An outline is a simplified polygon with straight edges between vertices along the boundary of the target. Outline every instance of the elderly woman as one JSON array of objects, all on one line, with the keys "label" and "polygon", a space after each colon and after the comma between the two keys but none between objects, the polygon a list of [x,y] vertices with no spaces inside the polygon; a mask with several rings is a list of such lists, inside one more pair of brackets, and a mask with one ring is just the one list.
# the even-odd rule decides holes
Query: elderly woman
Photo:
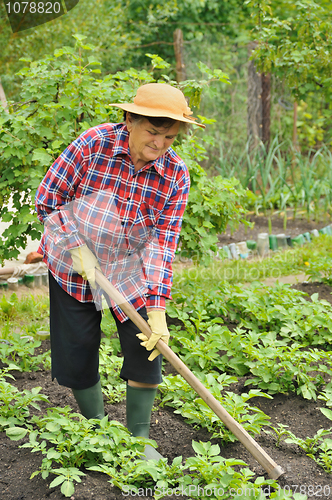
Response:
[{"label": "elderly woman", "polygon": [[[47,172],[36,193],[36,209],[40,220],[44,223],[48,216],[56,214],[70,202],[100,191],[110,190],[113,194],[121,225],[129,228],[140,218],[155,230],[162,256],[158,261],[160,279],[157,284],[150,279],[147,271],[145,292],[131,297],[130,302],[148,322],[153,334],[149,341],[114,303],[111,308],[117,327],[124,359],[120,375],[127,383],[126,411],[128,428],[134,436],[149,437],[150,416],[158,385],[161,381],[161,356],[154,347],[160,338],[167,344],[169,337],[165,313],[165,301],[170,298],[172,279],[172,266],[190,186],[188,168],[171,147],[183,123],[195,123],[182,92],[167,84],[152,83],[140,86],[133,103],[111,104],[125,111],[125,123],[106,123],[89,129],[68,146]],[[101,418],[105,415],[98,367],[101,313],[95,306],[92,292],[95,285],[95,269],[100,264],[98,242],[87,242],[75,225],[75,221],[61,218],[61,227],[66,236],[66,252],[58,258],[50,258],[46,229],[39,250],[48,266],[50,273],[50,312],[52,379],[56,378],[59,384],[71,388],[82,414],[87,418]],[[146,458],[159,459],[161,455],[152,447],[146,446],[145,453]],[[91,209],[89,224],[98,228],[100,220]]]}]

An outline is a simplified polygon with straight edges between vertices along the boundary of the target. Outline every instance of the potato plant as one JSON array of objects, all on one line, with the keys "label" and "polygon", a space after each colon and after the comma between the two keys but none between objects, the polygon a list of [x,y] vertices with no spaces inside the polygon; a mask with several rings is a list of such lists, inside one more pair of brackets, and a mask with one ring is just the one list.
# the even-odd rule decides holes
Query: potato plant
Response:
[{"label": "potato plant", "polygon": [[[286,285],[276,285],[273,289],[257,282],[246,288],[224,282],[210,289],[210,295],[200,286],[193,287],[192,283],[184,284],[182,280],[181,289],[177,290],[176,285],[173,294],[174,304],[169,309],[170,316],[180,318],[184,327],[177,326],[172,344],[178,353],[191,367],[204,372],[212,368],[239,376],[251,374],[245,385],[256,386],[270,394],[293,391],[307,399],[316,399],[318,393],[332,374],[330,349],[332,325],[331,320],[332,306],[327,302],[319,301],[317,295],[313,295],[310,302],[305,299],[303,293],[292,289]],[[223,322],[231,322],[237,325],[230,330]],[[197,353],[192,358],[189,353]]]},{"label": "potato plant", "polygon": [[[256,397],[272,398],[271,394],[292,391],[308,399],[320,398],[329,405],[331,389],[326,383],[332,374],[330,367],[330,326],[331,306],[312,297],[312,302],[306,301],[302,293],[281,285],[271,289],[256,283],[247,288],[222,282],[208,290],[197,283],[182,280],[179,289],[175,280],[173,298],[168,310],[169,315],[180,320],[180,324],[173,328],[172,347],[223,406],[252,435],[271,429],[277,437],[277,444],[287,439],[300,446],[327,471],[331,470],[329,430],[323,429],[313,438],[300,440],[286,428],[278,426],[270,427],[268,418],[254,403]],[[183,461],[178,457],[169,465],[165,459],[153,464],[140,461],[140,455],[146,441],[139,438],[132,438],[124,427],[115,422],[101,421],[88,421],[68,408],[49,408],[46,415],[29,416],[29,405],[38,410],[38,401],[46,402],[39,388],[19,393],[2,376],[0,398],[1,426],[12,440],[29,439],[24,446],[43,455],[42,465],[35,473],[47,479],[51,473],[56,476],[50,483],[51,487],[59,487],[67,498],[73,495],[76,483],[82,480],[82,467],[109,475],[112,485],[138,492],[141,484],[153,489],[156,498],[166,498],[168,487],[188,488],[194,498],[193,488],[203,488],[200,498],[208,498],[204,488],[225,484],[225,492],[231,485],[239,488],[247,485],[253,488],[255,498],[260,498],[262,487],[272,485],[275,489],[269,498],[282,498],[277,490],[277,483],[258,478],[253,481],[253,474],[245,464],[234,459],[226,460],[220,457],[220,447],[209,443],[192,443],[195,455]],[[236,440],[232,434],[180,376],[168,375],[160,387],[160,404],[172,407],[192,425],[206,428],[221,443]],[[124,395],[124,388],[119,382],[119,370],[121,355],[110,317],[104,317],[100,360],[103,389],[110,401],[120,401]],[[10,369],[18,368],[22,357],[26,369],[32,370],[40,361],[33,351],[29,351],[25,341],[13,334],[1,346]],[[250,390],[232,391],[238,377],[246,375]],[[9,303],[7,319],[11,325],[16,320]],[[226,493],[217,493],[215,498],[226,499]],[[17,342],[14,353],[13,341]]]}]

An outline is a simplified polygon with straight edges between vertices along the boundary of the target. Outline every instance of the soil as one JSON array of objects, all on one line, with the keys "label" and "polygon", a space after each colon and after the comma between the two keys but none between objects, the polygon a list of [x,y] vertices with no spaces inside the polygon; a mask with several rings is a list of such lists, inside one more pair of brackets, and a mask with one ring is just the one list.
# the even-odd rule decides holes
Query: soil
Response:
[{"label": "soil", "polygon": [[[20,442],[10,441],[3,432],[0,436],[0,500],[59,500],[64,498],[58,488],[49,489],[53,476],[45,480],[38,476],[30,480],[30,475],[40,467],[41,455],[31,453],[29,449],[19,449]],[[171,410],[157,407],[153,413],[150,437],[157,441],[161,453],[171,461],[180,454],[184,459],[193,455],[192,440],[210,441],[221,445],[221,455],[226,458],[235,458],[244,460],[255,474],[267,477],[264,470],[239,442],[223,446],[205,430],[193,428]],[[282,443],[277,448],[274,436],[262,433],[254,438],[266,452],[286,472],[278,479],[280,487],[286,492],[290,489],[307,494],[310,500],[321,498],[332,499],[332,475],[325,472],[296,445]],[[321,428],[329,429],[332,423],[319,411],[319,407],[324,405],[320,400],[314,401],[306,400],[293,394],[278,394],[271,400],[256,397],[252,404],[261,408],[270,418],[272,424],[280,423],[288,426],[293,433],[302,438],[311,437]],[[50,372],[20,373],[14,384],[21,390],[41,386],[41,392],[49,397],[51,407],[69,405],[73,410],[78,411],[76,403],[69,389],[61,387],[51,380]],[[76,485],[72,500],[119,500],[124,497],[120,490],[111,486],[106,475],[88,471],[80,484]],[[266,232],[268,227],[266,219],[253,217],[256,223],[254,230],[245,235],[243,227],[231,236],[224,235],[220,237],[223,244],[240,241],[244,239],[254,239],[258,232]],[[312,294],[317,292],[320,298],[332,302],[331,287],[318,283],[297,283],[294,287],[308,294],[308,301]],[[125,408],[124,403],[110,405],[106,404],[105,408],[110,418],[125,424]],[[304,231],[325,226],[327,223],[309,225],[307,221],[295,221],[296,225],[289,221],[288,234],[296,235]],[[244,385],[245,378],[240,378],[234,391],[239,393],[247,391]],[[49,340],[43,342],[43,349],[49,349]],[[180,498],[173,495],[166,498]],[[277,224],[273,222],[273,227],[277,228]],[[148,497],[139,496],[144,499]]]}]

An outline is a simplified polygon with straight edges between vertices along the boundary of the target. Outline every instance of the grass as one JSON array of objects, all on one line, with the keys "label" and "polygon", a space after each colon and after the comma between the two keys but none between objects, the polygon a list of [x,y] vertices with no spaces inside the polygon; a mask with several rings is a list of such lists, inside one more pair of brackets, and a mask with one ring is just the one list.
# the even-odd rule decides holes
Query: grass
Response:
[{"label": "grass", "polygon": [[231,283],[239,283],[250,282],[272,278],[278,279],[282,276],[288,276],[293,274],[308,273],[309,269],[314,267],[316,262],[322,258],[331,259],[331,269],[332,267],[332,236],[322,235],[301,247],[295,247],[288,250],[273,252],[267,257],[263,258],[255,257],[248,260],[216,260],[208,267],[179,262],[174,264],[174,284],[179,285],[183,282],[194,282],[200,285],[206,283],[210,286],[217,284],[221,281],[225,280]]},{"label": "grass", "polygon": [[43,295],[35,297],[31,294],[24,296],[19,299],[15,293],[10,294],[3,294],[0,300],[0,338],[7,338],[12,333],[21,333],[31,335],[33,336],[42,330],[49,330],[49,300],[48,295]]}]

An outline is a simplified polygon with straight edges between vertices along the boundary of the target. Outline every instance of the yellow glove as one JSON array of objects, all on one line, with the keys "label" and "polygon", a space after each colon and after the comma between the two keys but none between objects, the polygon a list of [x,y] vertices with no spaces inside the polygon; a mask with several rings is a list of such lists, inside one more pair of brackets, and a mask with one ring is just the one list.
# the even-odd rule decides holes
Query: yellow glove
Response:
[{"label": "yellow glove", "polygon": [[160,310],[156,309],[148,311],[148,323],[152,332],[152,333],[149,339],[143,332],[136,335],[141,341],[142,339],[141,345],[145,347],[149,351],[153,351],[148,358],[149,361],[153,361],[160,353],[157,349],[154,349],[155,345],[160,339],[167,344],[169,340],[170,336],[167,326],[166,319],[166,315],[165,310]]},{"label": "yellow glove", "polygon": [[72,262],[73,268],[77,273],[81,275],[83,279],[88,280],[91,287],[96,289],[95,276],[95,268],[101,269],[97,259],[91,251],[86,245],[82,246],[73,248],[69,250],[72,258]]}]

